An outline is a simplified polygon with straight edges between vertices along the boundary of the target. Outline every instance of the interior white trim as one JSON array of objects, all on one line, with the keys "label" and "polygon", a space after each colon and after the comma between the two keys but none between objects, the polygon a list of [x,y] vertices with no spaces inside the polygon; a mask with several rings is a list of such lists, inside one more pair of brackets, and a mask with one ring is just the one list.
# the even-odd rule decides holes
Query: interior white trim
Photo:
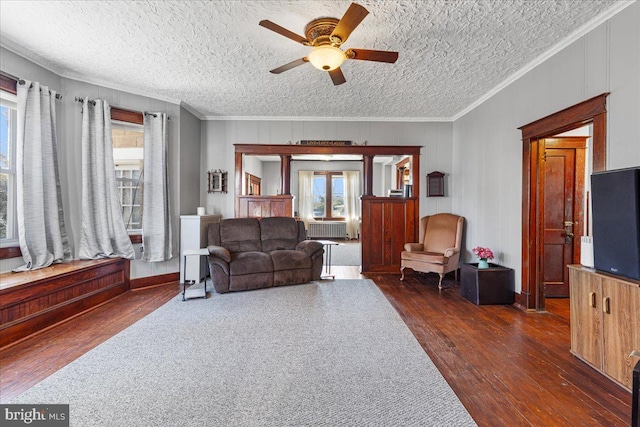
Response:
[{"label": "interior white trim", "polygon": [[551,48],[544,53],[533,60],[482,96],[477,100],[452,117],[451,121],[455,121],[462,117],[492,97],[506,87],[517,80],[530,71],[595,28],[637,1],[638,0],[622,0],[614,5],[612,8],[588,22]]},{"label": "interior white trim", "polygon": [[454,119],[450,117],[445,117],[441,118],[437,117],[329,117],[307,116],[205,116],[204,120],[216,121],[220,120],[237,121],[318,121],[337,121],[350,122],[354,121],[371,122],[452,122]]},{"label": "interior white trim", "polygon": [[200,120],[205,120],[204,116],[198,111],[191,106],[184,102],[180,102],[180,106],[187,110],[188,111]]},{"label": "interior white trim", "polygon": [[[10,51],[19,56],[24,58],[49,71],[55,74],[62,79],[63,78],[93,85],[130,94],[149,98],[155,101],[160,101],[179,105],[181,104],[181,100],[168,97],[164,97],[155,93],[140,91],[121,85],[116,85],[99,80],[85,79],[79,79],[62,70],[58,70],[57,67],[53,67],[45,66],[36,59],[29,55],[30,52],[21,52],[19,47],[13,48],[4,42],[0,42],[0,46]],[[62,88],[60,90],[62,95],[65,95]],[[23,76],[17,75],[18,78],[24,78]],[[117,108],[122,106],[116,105]]]}]

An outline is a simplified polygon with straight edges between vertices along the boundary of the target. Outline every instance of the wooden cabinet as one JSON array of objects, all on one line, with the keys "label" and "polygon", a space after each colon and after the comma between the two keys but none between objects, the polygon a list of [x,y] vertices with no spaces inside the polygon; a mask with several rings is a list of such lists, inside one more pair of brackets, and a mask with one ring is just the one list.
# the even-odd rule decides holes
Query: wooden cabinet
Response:
[{"label": "wooden cabinet", "polygon": [[597,275],[578,269],[570,268],[570,310],[571,350],[573,354],[599,369],[602,367],[603,345],[602,313],[599,307],[598,300],[601,296],[601,279]]},{"label": "wooden cabinet", "polygon": [[400,272],[401,254],[405,243],[417,241],[417,198],[362,196],[362,228],[361,232],[362,244],[362,272],[389,272],[396,273]]},{"label": "wooden cabinet", "polygon": [[293,197],[289,195],[263,196],[255,195],[247,195],[243,196],[239,196],[239,211],[236,216],[239,217],[253,217],[257,218],[282,216],[293,217],[292,205]]},{"label": "wooden cabinet", "polygon": [[632,371],[637,360],[628,356],[634,350],[640,350],[640,282],[606,275],[584,267],[571,265],[569,269],[571,300],[571,352],[624,387],[630,390],[632,386]]}]

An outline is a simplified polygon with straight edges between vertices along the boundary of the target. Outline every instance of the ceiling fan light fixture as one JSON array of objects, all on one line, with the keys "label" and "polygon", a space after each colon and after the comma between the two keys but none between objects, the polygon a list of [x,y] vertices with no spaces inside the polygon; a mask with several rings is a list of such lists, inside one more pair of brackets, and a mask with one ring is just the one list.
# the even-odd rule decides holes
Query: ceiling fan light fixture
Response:
[{"label": "ceiling fan light fixture", "polygon": [[314,47],[308,56],[309,62],[315,67],[320,70],[327,71],[331,71],[339,67],[346,60],[346,54],[339,48],[329,45],[322,45],[320,46]]}]

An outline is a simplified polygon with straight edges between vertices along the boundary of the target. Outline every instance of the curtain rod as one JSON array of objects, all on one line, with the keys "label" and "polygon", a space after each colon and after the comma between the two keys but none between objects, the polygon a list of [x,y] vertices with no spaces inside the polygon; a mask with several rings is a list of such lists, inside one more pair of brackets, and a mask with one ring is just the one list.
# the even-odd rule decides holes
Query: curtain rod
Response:
[{"label": "curtain rod", "polygon": [[[16,81],[17,84],[24,85],[26,84],[26,81],[10,74],[3,71],[0,71],[0,75]],[[59,93],[56,93],[55,98],[59,100],[63,99],[63,95]],[[49,89],[49,94],[51,94],[51,92]],[[30,87],[34,86],[33,85],[32,83]]]},{"label": "curtain rod", "polygon": [[[141,112],[145,115],[149,115],[155,117],[157,117],[157,114],[143,111]],[[84,99],[80,97],[75,97],[75,101],[78,102],[83,103],[84,101]],[[92,104],[94,106],[96,105],[96,101],[94,100],[89,99],[88,102]],[[170,120],[170,117],[167,117],[167,120]]]}]

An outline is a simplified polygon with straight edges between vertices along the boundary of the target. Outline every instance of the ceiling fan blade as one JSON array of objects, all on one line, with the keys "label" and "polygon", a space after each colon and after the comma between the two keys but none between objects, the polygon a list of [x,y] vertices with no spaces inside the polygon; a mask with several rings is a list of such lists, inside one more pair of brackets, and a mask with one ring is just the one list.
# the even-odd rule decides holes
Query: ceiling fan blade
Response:
[{"label": "ceiling fan blade", "polygon": [[349,59],[364,60],[380,62],[391,63],[395,63],[398,58],[398,52],[388,51],[371,50],[363,49],[347,49],[346,54]]},{"label": "ceiling fan blade", "polygon": [[309,41],[303,37],[296,34],[287,29],[276,24],[268,20],[263,20],[259,22],[259,25],[271,30],[279,34],[291,39],[304,45],[310,45]]},{"label": "ceiling fan blade", "polygon": [[329,71],[329,74],[332,80],[334,85],[340,85],[346,82],[344,75],[341,70],[340,67],[337,68],[331,71]]},{"label": "ceiling fan blade", "polygon": [[352,32],[369,13],[364,7],[353,2],[349,7],[332,32],[331,37],[338,37],[343,44]]},{"label": "ceiling fan blade", "polygon": [[272,70],[269,71],[274,74],[279,74],[283,72],[296,67],[302,65],[308,61],[307,57],[303,57]]}]

